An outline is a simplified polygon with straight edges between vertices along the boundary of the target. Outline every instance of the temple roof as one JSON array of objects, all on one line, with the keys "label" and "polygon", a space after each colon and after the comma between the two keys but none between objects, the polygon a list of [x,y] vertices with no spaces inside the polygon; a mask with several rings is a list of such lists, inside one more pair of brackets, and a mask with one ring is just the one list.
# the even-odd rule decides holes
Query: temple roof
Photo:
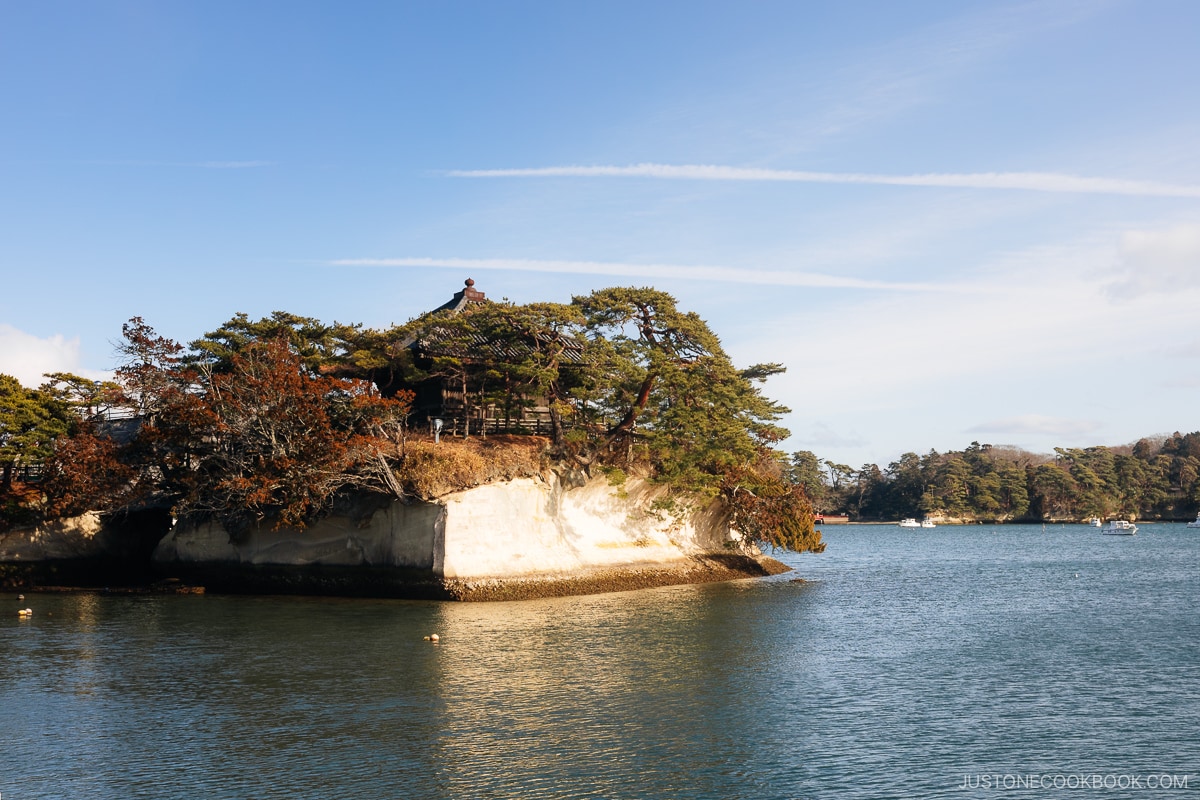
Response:
[{"label": "temple roof", "polygon": [[[523,342],[520,337],[495,340],[477,334],[468,337],[467,341],[455,340],[452,344],[446,341],[445,331],[436,322],[410,335],[400,346],[416,350],[427,356],[443,356],[472,357],[502,361],[517,360],[539,346],[554,341],[561,347],[561,358],[565,364],[584,364],[581,343],[570,338],[558,335],[549,338],[544,335],[532,334]],[[473,279],[467,278],[464,289],[453,295],[452,299],[429,313],[433,314],[442,311],[460,312],[473,304],[489,303],[484,293],[473,288],[475,283]]]},{"label": "temple roof", "polygon": [[456,312],[460,311],[468,305],[472,303],[480,303],[487,302],[486,296],[483,292],[473,289],[475,283],[473,279],[469,278],[465,280],[465,287],[454,294],[451,300],[433,310],[433,312],[448,310]]}]

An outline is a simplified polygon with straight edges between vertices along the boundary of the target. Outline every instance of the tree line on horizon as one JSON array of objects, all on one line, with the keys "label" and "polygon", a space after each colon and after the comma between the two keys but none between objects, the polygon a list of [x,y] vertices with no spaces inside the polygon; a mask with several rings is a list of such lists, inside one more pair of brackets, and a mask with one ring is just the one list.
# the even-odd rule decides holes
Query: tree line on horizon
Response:
[{"label": "tree line on horizon", "polygon": [[1042,455],[1007,446],[973,443],[962,451],[906,453],[883,469],[872,463],[857,469],[820,458],[810,451],[793,452],[789,466],[789,478],[804,488],[816,509],[830,513],[846,512],[854,520],[884,520],[924,516],[976,521],[1063,521],[1124,518],[1175,520],[1192,519],[1200,508],[1200,432],[1143,438],[1133,444],[1119,447],[1055,448],[1054,455]]},{"label": "tree line on horizon", "polygon": [[[123,325],[114,381],[95,381],[64,373],[50,374],[39,389],[27,389],[10,376],[0,375],[0,528],[97,510],[106,514],[151,507],[219,519],[232,532],[263,522],[298,528],[330,511],[335,500],[348,492],[372,492],[410,501],[453,486],[464,488],[494,477],[498,471],[450,441],[442,448],[409,421],[415,386],[432,377],[462,388],[462,396],[477,405],[546,403],[554,420],[552,436],[537,451],[542,462],[520,466],[532,475],[548,464],[607,474],[615,486],[625,474],[643,475],[669,492],[650,513],[672,514],[718,497],[725,503],[735,527],[751,541],[798,551],[823,550],[808,498],[787,475],[787,456],[775,447],[789,434],[775,423],[788,410],[762,395],[758,384],[784,367],[770,363],[737,370],[703,319],[677,308],[674,297],[653,289],[611,288],[574,298],[570,304],[483,302],[458,311],[440,310],[382,331],[278,312],[255,322],[242,313],[185,347],[161,336],[138,316]],[[423,336],[437,343],[432,360],[418,364],[406,343]],[[483,461],[508,458],[497,442]]]}]

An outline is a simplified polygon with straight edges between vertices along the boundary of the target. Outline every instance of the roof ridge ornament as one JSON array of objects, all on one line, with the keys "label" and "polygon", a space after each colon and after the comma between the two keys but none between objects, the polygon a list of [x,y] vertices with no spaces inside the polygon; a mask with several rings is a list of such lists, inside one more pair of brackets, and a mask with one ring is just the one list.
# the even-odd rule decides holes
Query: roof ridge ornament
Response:
[{"label": "roof ridge ornament", "polygon": [[475,281],[471,278],[467,278],[464,282],[465,287],[461,293],[464,299],[470,302],[482,302],[487,299],[484,293],[475,289]]},{"label": "roof ridge ornament", "polygon": [[454,294],[450,300],[432,311],[447,311],[460,312],[470,304],[488,302],[485,293],[474,288],[475,281],[468,277],[464,282],[464,288]]}]

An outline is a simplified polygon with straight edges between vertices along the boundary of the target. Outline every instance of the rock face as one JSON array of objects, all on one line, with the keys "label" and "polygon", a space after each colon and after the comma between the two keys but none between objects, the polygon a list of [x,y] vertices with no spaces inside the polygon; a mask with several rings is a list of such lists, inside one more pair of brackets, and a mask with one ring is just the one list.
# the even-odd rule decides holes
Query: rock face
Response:
[{"label": "rock face", "polygon": [[143,509],[115,515],[91,513],[46,522],[31,528],[17,528],[0,532],[0,589],[18,589],[39,586],[101,586],[142,584],[155,578],[150,563],[150,554],[169,527],[169,514],[163,509]]},{"label": "rock face", "polygon": [[210,586],[223,575],[245,587],[258,580],[295,586],[316,580],[306,589],[345,593],[352,583],[365,593],[491,599],[566,594],[770,574],[787,568],[775,561],[743,552],[719,502],[677,520],[645,512],[662,490],[634,478],[617,488],[601,477],[570,487],[555,473],[540,479],[525,478],[458,491],[431,503],[369,502],[353,504],[301,531],[258,526],[232,538],[218,523],[179,524],[159,543],[153,558],[164,568],[199,574]]},{"label": "rock face", "polygon": [[637,480],[616,489],[603,479],[593,479],[581,487],[567,489],[560,480],[546,481],[522,479],[506,483],[489,485],[446,496],[442,540],[433,569],[445,578],[525,577],[540,574],[570,574],[589,569],[680,561],[703,553],[727,551],[726,543],[730,541],[727,517],[715,503],[679,522],[644,511],[659,491]]},{"label": "rock face", "polygon": [[90,558],[105,555],[108,549],[108,542],[101,516],[96,513],[88,513],[83,515],[46,522],[31,529],[18,529],[0,533],[0,562],[22,562]]},{"label": "rock face", "polygon": [[252,528],[233,540],[228,531],[215,521],[177,525],[158,544],[152,557],[158,563],[231,563],[285,566],[390,566],[432,570],[436,534],[445,510],[433,504],[405,505],[395,502],[384,504],[355,504],[323,519],[301,531],[289,528],[273,529],[269,526]]}]

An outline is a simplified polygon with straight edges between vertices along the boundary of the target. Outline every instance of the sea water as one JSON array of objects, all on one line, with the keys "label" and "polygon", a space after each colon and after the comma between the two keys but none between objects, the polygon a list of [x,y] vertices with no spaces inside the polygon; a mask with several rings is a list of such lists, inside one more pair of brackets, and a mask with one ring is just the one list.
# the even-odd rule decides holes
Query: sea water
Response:
[{"label": "sea water", "polygon": [[537,601],[473,604],[283,597],[26,595],[33,618],[18,619],[16,596],[0,596],[0,754],[0,798],[595,798],[1184,797],[1200,787],[1200,531],[1158,523],[1131,537],[1104,536],[1085,526],[978,526],[904,530],[890,526],[829,526],[824,555],[781,555],[796,571],[773,578]]}]

